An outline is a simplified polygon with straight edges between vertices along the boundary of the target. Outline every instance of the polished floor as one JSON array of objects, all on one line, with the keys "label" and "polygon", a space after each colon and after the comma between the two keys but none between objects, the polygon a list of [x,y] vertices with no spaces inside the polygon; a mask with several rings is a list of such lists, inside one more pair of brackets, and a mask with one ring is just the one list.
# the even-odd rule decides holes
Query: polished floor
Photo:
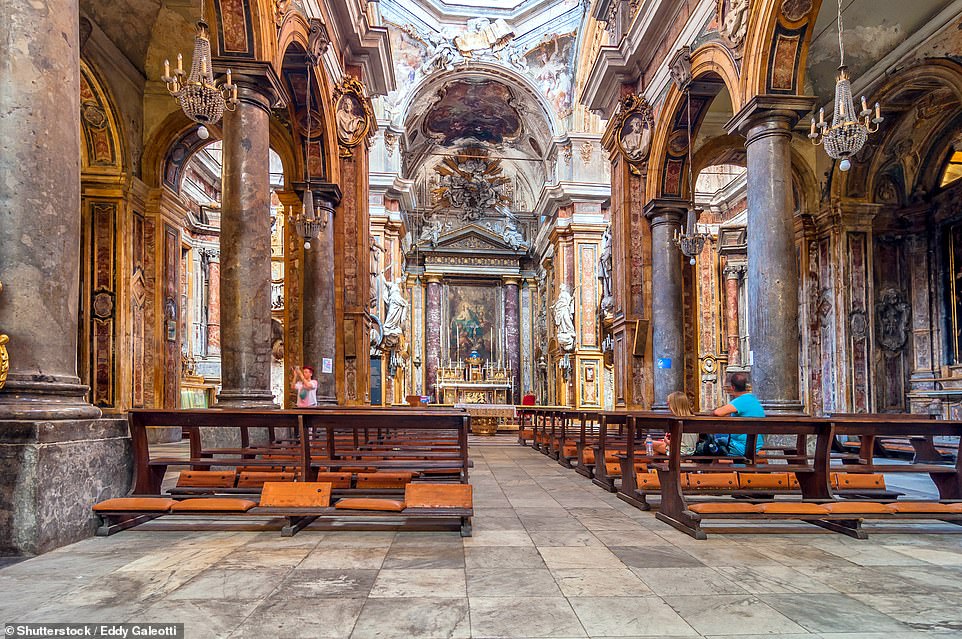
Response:
[{"label": "polished floor", "polygon": [[875,534],[864,542],[812,528],[808,534],[717,535],[697,542],[622,502],[536,452],[501,440],[500,445],[474,445],[475,535],[465,540],[452,533],[307,531],[287,540],[272,531],[181,531],[137,529],[105,539],[95,538],[0,569],[0,621],[185,622],[187,638],[274,638],[595,637],[703,637],[799,639],[912,639],[924,637],[962,637],[962,534]]}]

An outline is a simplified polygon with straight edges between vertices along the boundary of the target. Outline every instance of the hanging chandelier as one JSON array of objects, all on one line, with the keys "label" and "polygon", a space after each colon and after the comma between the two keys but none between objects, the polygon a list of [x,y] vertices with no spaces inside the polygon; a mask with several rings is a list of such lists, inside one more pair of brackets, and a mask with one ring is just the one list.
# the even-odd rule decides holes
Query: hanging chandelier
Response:
[{"label": "hanging chandelier", "polygon": [[673,238],[673,242],[690,261],[691,266],[696,263],[696,258],[703,250],[709,237],[708,233],[699,233],[697,229],[697,221],[704,209],[695,206],[695,185],[693,173],[692,135],[691,130],[691,99],[690,90],[686,88],[687,106],[688,111],[687,124],[688,146],[688,160],[689,186],[691,195],[684,232],[680,232],[676,229]]},{"label": "hanging chandelier", "polygon": [[226,82],[218,85],[214,80],[209,35],[209,27],[203,19],[197,23],[197,33],[195,37],[193,57],[189,75],[184,71],[182,54],[177,54],[177,68],[172,76],[169,60],[164,60],[164,75],[162,79],[171,95],[178,99],[184,113],[192,120],[200,124],[197,135],[202,139],[207,139],[210,135],[205,125],[218,123],[225,110],[233,111],[237,103],[237,86],[232,83],[231,69],[227,69]]},{"label": "hanging chandelier", "polygon": [[324,219],[319,218],[313,202],[313,194],[310,173],[310,152],[312,115],[311,108],[311,86],[312,62],[309,56],[307,68],[306,112],[307,124],[307,131],[305,143],[305,186],[302,203],[302,210],[295,216],[291,210],[289,215],[297,233],[303,240],[305,250],[311,249],[311,241],[318,237],[321,229],[327,225],[326,210]]},{"label": "hanging chandelier", "polygon": [[841,9],[841,0],[838,0],[838,26],[840,57],[835,94],[833,119],[830,126],[825,119],[824,108],[819,110],[818,123],[813,115],[809,137],[816,146],[822,144],[829,157],[840,160],[839,169],[847,172],[851,167],[851,157],[860,151],[870,135],[878,131],[883,118],[880,113],[880,106],[877,101],[874,106],[874,111],[870,109],[865,97],[861,96],[861,111],[856,113],[852,95],[850,81],[844,59],[843,31]]}]

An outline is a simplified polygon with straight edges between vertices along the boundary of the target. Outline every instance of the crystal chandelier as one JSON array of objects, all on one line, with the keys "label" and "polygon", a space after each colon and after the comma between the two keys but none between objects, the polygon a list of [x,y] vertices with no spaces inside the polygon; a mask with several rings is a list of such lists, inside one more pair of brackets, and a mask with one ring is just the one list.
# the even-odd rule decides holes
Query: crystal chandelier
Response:
[{"label": "crystal chandelier", "polygon": [[870,109],[865,97],[861,97],[861,111],[856,114],[847,67],[844,62],[843,32],[841,10],[841,0],[838,1],[838,26],[840,57],[835,94],[833,119],[830,126],[825,120],[824,108],[820,109],[817,124],[813,115],[809,137],[816,146],[823,144],[826,152],[831,158],[840,160],[839,169],[847,172],[851,167],[851,157],[860,151],[866,142],[869,135],[877,132],[883,119],[880,113],[880,104],[875,102],[874,111]]},{"label": "crystal chandelier", "polygon": [[205,125],[217,123],[221,118],[225,109],[233,111],[237,102],[237,87],[232,83],[231,70],[227,69],[226,82],[219,85],[214,82],[208,24],[203,19],[197,23],[197,33],[195,37],[193,57],[189,75],[184,71],[182,54],[178,53],[177,60],[177,68],[172,76],[169,60],[164,60],[164,75],[161,79],[166,85],[167,89],[179,102],[185,114],[192,120],[200,124],[198,134],[201,139],[207,139],[209,133]]},{"label": "crystal chandelier", "polygon": [[302,210],[298,215],[289,214],[297,233],[304,241],[304,246],[306,250],[311,248],[311,241],[318,237],[321,229],[326,226],[327,222],[325,209],[325,216],[323,220],[317,216],[317,212],[314,206],[312,186],[310,176],[310,152],[312,115],[311,108],[311,86],[312,62],[309,56],[307,68],[306,112],[307,122],[307,133],[305,143],[305,169],[306,183],[302,203]]},{"label": "crystal chandelier", "polygon": [[684,232],[680,233],[677,229],[674,234],[673,241],[685,256],[690,258],[690,265],[696,264],[696,257],[702,252],[709,237],[707,233],[698,233],[697,228],[697,221],[703,209],[695,206],[695,185],[693,173],[693,162],[691,125],[691,99],[690,90],[686,88],[688,116],[687,121],[688,149],[688,162],[689,184],[691,195]]}]

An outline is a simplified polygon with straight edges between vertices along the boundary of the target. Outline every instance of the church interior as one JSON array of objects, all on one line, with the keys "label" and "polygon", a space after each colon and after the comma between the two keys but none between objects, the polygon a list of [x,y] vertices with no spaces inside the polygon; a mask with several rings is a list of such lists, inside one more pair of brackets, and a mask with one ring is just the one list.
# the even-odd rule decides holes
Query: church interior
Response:
[{"label": "church interior", "polygon": [[152,624],[179,637],[752,637],[846,639],[954,637],[962,633],[962,236],[962,0],[7,0],[0,0],[0,562],[0,612],[7,636],[27,636],[42,624]]}]

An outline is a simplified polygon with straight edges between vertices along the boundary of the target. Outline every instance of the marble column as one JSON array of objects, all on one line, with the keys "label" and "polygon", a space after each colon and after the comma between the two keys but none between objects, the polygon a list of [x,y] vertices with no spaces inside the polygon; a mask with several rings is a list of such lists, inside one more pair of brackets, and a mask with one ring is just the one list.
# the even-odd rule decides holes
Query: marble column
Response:
[{"label": "marble column", "polygon": [[220,271],[219,252],[211,252],[208,264],[207,328],[206,355],[211,356],[219,356],[221,351],[220,314]]},{"label": "marble column", "polygon": [[739,282],[745,269],[744,265],[738,265],[728,264],[724,269],[725,305],[724,310],[728,356],[728,367],[741,366],[739,319]]},{"label": "marble column", "polygon": [[89,507],[100,500],[124,495],[129,489],[132,465],[126,419],[98,419],[102,411],[85,400],[86,389],[77,375],[81,205],[80,188],[80,97],[78,7],[77,0],[50,0],[46,2],[4,2],[3,7],[3,36],[0,40],[0,304],[0,332],[9,336],[10,373],[0,394],[0,555],[38,554],[93,534],[95,526]]},{"label": "marble column", "polygon": [[234,111],[225,113],[223,121],[223,196],[221,226],[221,314],[222,389],[216,401],[219,407],[275,407],[270,382],[271,347],[271,320],[270,287],[271,275],[269,148],[269,122],[273,96],[271,87],[260,78],[235,74],[235,80],[239,87],[239,103]]},{"label": "marble column", "polygon": [[[304,348],[304,361],[315,368],[318,382],[318,402],[324,404],[336,404],[336,378],[333,372],[333,362],[335,358],[337,337],[335,323],[334,212],[342,195],[337,185],[325,183],[315,183],[311,185],[314,192],[314,203],[318,216],[329,221],[320,230],[319,235],[304,252],[304,290],[303,294]],[[332,373],[322,373],[322,365],[325,358],[332,360]],[[302,196],[304,184],[298,188]]]},{"label": "marble column", "polygon": [[673,240],[675,233],[681,231],[681,224],[686,211],[684,203],[656,201],[649,202],[645,212],[651,227],[652,249],[652,353],[654,364],[654,410],[667,408],[667,396],[674,391],[684,391],[684,308],[682,296],[682,255]]},{"label": "marble column", "polygon": [[512,392],[508,399],[509,403],[520,403],[520,370],[521,366],[520,347],[520,311],[519,280],[514,278],[506,278],[504,282],[504,291],[505,355],[506,362],[512,372],[511,378],[513,386]]},{"label": "marble column", "polygon": [[799,115],[811,109],[813,99],[764,97],[755,99],[733,118],[728,127],[741,131],[746,137],[747,163],[747,317],[750,352],[741,359],[751,366],[751,382],[753,391],[768,412],[798,412],[802,410],[799,387],[799,274],[796,254],[791,156],[792,129]]},{"label": "marble column", "polygon": [[101,411],[84,400],[88,388],[80,383],[77,368],[80,249],[80,133],[78,123],[80,108],[79,50],[76,0],[60,0],[48,3],[4,3],[4,35],[0,42],[0,259],[0,333],[9,334],[10,371],[5,387],[0,393],[0,419],[56,419],[100,417]]},{"label": "marble column", "polygon": [[441,285],[440,278],[435,275],[428,275],[427,280],[425,300],[425,370],[426,379],[425,387],[430,395],[434,396],[436,402],[442,399],[436,395],[437,391],[436,384],[438,366],[441,356]]}]

